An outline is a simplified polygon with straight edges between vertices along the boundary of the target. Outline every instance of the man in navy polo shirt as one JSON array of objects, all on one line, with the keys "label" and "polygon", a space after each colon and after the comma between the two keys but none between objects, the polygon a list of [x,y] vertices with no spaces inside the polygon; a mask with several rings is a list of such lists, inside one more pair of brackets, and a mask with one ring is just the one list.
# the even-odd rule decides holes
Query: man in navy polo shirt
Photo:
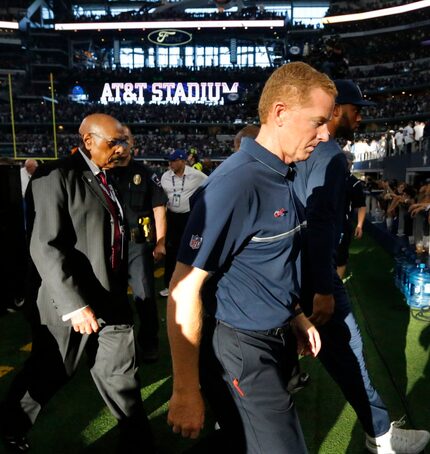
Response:
[{"label": "man in navy polo shirt", "polygon": [[297,337],[298,349],[302,354],[317,355],[320,345],[318,333],[303,314],[295,314],[300,288],[300,225],[292,195],[293,163],[308,158],[319,142],[328,140],[327,122],[331,118],[336,91],[332,81],[306,64],[299,62],[285,65],[277,69],[265,84],[259,103],[261,130],[256,140],[244,138],[239,151],[226,160],[195,193],[191,215],[183,237],[177,265],[171,282],[168,304],[168,330],[173,363],[173,393],[170,401],[168,420],[174,432],[193,438],[198,436],[204,422],[204,408],[199,379],[199,353],[203,309],[200,293],[208,277],[217,282],[214,305],[204,299],[204,311],[214,315],[216,322],[212,343],[222,378],[229,390],[239,417],[236,429],[228,433],[244,433],[243,451],[249,453],[306,453],[306,448],[292,399],[287,390],[291,369],[296,360],[296,351],[292,352],[291,327]]}]

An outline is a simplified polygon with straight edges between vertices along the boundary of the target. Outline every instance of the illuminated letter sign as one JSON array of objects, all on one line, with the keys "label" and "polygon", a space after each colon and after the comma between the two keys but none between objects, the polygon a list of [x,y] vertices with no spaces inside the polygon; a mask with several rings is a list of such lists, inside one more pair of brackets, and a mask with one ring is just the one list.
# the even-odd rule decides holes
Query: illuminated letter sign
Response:
[{"label": "illuminated letter sign", "polygon": [[164,46],[179,46],[184,45],[188,43],[192,40],[192,34],[188,32],[180,30],[174,29],[164,29],[162,30],[156,30],[148,34],[148,40],[153,43],[157,45]]},{"label": "illuminated letter sign", "polygon": [[107,81],[104,85],[100,99],[100,103],[105,104],[110,103],[131,104],[135,103],[140,104],[178,104],[183,103],[190,104],[197,103],[201,104],[222,105],[225,103],[225,99],[235,101],[239,99],[239,83],[235,82],[230,84],[226,82],[192,82],[188,83],[184,82],[155,82],[151,84],[144,82],[118,82],[108,83]]}]

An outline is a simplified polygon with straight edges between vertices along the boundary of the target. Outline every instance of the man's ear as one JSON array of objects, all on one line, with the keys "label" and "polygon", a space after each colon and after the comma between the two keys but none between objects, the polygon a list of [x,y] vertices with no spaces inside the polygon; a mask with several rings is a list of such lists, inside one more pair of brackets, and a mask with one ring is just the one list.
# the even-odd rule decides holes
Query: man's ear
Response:
[{"label": "man's ear", "polygon": [[86,133],[82,135],[82,140],[84,147],[86,151],[90,151],[92,146],[92,140],[93,142],[92,136],[90,133]]},{"label": "man's ear", "polygon": [[335,118],[340,117],[342,114],[342,106],[339,104],[335,104],[332,116]]},{"label": "man's ear", "polygon": [[272,113],[274,117],[275,124],[279,127],[282,127],[287,119],[288,113],[288,108],[285,103],[279,101],[275,103],[274,104],[272,108]]}]

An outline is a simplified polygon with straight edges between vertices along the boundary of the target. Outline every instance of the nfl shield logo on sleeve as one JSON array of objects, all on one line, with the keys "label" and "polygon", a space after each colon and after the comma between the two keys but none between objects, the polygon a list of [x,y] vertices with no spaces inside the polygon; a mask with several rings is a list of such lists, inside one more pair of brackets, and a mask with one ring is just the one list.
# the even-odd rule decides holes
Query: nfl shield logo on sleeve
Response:
[{"label": "nfl shield logo on sleeve", "polygon": [[192,235],[191,239],[189,244],[192,249],[195,250],[199,249],[201,245],[203,238],[197,235]]}]

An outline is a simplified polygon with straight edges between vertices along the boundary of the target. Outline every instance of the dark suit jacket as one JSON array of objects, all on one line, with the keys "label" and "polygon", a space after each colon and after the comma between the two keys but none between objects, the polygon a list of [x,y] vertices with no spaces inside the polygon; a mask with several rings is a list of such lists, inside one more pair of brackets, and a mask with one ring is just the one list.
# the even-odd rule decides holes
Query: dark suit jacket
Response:
[{"label": "dark suit jacket", "polygon": [[79,152],[69,157],[40,167],[32,179],[30,195],[34,202],[33,223],[30,244],[30,254],[42,281],[38,292],[37,303],[42,324],[63,324],[62,316],[89,305],[94,311],[97,317],[109,324],[131,323],[131,314],[127,298],[127,256],[124,257],[122,270],[116,273],[112,273],[110,261],[112,234],[111,217],[105,198],[97,180]]}]

